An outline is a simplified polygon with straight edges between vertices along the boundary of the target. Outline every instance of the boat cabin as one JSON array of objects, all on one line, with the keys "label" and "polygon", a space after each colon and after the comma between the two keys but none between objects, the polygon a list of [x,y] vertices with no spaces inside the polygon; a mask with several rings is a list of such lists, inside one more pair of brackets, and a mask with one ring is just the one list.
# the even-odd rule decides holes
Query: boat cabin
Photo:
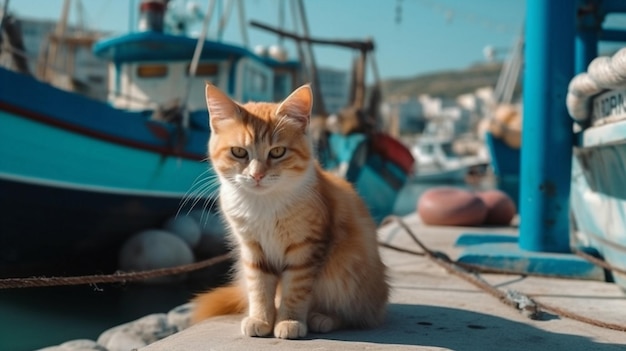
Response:
[{"label": "boat cabin", "polygon": [[139,31],[106,39],[97,43],[94,47],[94,54],[109,61],[108,100],[114,107],[133,111],[154,110],[178,106],[192,112],[206,109],[204,92],[205,83],[210,82],[229,94],[234,99],[241,102],[253,101],[272,101],[284,98],[294,87],[298,65],[295,61],[280,61],[269,56],[258,55],[244,47],[217,41],[208,40],[204,42],[195,75],[190,76],[190,65],[199,39],[183,35],[168,34],[163,31],[162,19],[164,8],[160,2],[147,1],[141,4],[141,17]]}]

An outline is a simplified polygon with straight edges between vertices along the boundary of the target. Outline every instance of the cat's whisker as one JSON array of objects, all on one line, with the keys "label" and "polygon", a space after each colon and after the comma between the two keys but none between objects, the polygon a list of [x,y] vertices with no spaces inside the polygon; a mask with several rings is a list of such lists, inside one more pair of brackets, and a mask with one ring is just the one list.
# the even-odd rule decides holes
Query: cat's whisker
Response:
[{"label": "cat's whisker", "polygon": [[195,206],[202,200],[210,201],[212,196],[218,191],[218,187],[215,185],[219,183],[214,180],[209,180],[202,185],[202,186],[198,188],[196,192],[189,210],[188,213],[192,211]]},{"label": "cat's whisker", "polygon": [[206,178],[199,178],[208,175],[208,171],[209,170],[205,171],[196,178],[190,187],[181,199],[181,203],[179,204],[179,208],[175,216],[179,216],[181,211],[187,204],[191,199],[197,196],[197,190],[204,186],[204,182]]},{"label": "cat's whisker", "polygon": [[209,173],[209,169],[197,177],[190,188],[182,199],[176,216],[180,215],[180,213],[191,201],[191,205],[185,214],[189,215],[198,202],[205,198],[208,199],[218,190],[216,184],[219,184],[218,176],[214,174]]}]

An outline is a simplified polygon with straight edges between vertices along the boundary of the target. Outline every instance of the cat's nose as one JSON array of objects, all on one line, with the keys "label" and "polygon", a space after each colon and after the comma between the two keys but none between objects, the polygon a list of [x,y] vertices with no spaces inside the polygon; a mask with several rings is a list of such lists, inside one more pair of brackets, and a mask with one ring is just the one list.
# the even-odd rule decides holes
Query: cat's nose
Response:
[{"label": "cat's nose", "polygon": [[262,180],[264,178],[265,174],[262,172],[256,172],[252,174],[252,178],[256,181],[258,182]]}]

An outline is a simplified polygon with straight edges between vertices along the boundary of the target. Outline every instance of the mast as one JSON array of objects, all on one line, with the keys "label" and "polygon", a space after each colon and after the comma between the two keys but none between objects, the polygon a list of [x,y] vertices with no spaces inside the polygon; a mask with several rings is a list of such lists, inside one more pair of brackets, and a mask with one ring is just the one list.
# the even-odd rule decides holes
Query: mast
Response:
[{"label": "mast", "polygon": [[[315,44],[335,46],[358,50],[360,55],[355,64],[353,75],[353,79],[354,83],[351,91],[352,105],[357,108],[363,108],[365,103],[365,83],[366,59],[369,52],[373,51],[375,46],[371,39],[367,39],[363,41],[353,40],[322,39],[318,38],[313,38],[308,35],[308,31],[305,31],[304,35],[300,35],[266,25],[256,21],[250,21],[250,25],[276,34],[282,37],[293,39],[299,44],[306,43],[309,50],[311,73],[314,91],[317,95],[314,96],[317,101],[322,101],[321,92],[317,75],[315,62],[310,44]],[[316,112],[320,114],[325,115],[324,107],[322,104]],[[373,60],[372,63],[375,73],[375,78],[378,79],[377,69]]]},{"label": "mast", "polygon": [[45,81],[51,81],[56,70],[59,47],[59,41],[62,41],[65,36],[71,0],[64,0],[60,19],[53,34],[49,36],[49,47],[47,53],[45,55],[43,60],[39,60],[38,72],[41,78]]},{"label": "mast", "polygon": [[[308,52],[308,56],[310,61],[310,73],[312,82],[313,92],[314,101],[317,101],[313,108],[315,114],[326,116],[327,115],[320,86],[316,63],[313,51],[309,41],[305,43],[307,43],[306,48]],[[305,12],[304,6],[302,0],[298,0],[295,4],[296,4],[299,13],[304,36],[305,38],[309,38],[309,30],[307,18]]]}]

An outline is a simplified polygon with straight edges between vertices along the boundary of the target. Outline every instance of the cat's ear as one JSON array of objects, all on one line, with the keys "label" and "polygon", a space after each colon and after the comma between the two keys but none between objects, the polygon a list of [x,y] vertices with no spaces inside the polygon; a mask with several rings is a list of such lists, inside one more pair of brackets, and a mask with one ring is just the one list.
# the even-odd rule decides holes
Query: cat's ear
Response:
[{"label": "cat's ear", "polygon": [[278,107],[276,111],[276,115],[285,118],[294,123],[305,131],[309,124],[313,102],[313,98],[311,88],[309,83],[298,88],[287,97]]},{"label": "cat's ear", "polygon": [[210,123],[211,130],[216,131],[221,123],[225,121],[229,121],[240,116],[240,110],[238,105],[219,89],[210,83],[207,82],[205,91],[207,107],[209,112]]}]

